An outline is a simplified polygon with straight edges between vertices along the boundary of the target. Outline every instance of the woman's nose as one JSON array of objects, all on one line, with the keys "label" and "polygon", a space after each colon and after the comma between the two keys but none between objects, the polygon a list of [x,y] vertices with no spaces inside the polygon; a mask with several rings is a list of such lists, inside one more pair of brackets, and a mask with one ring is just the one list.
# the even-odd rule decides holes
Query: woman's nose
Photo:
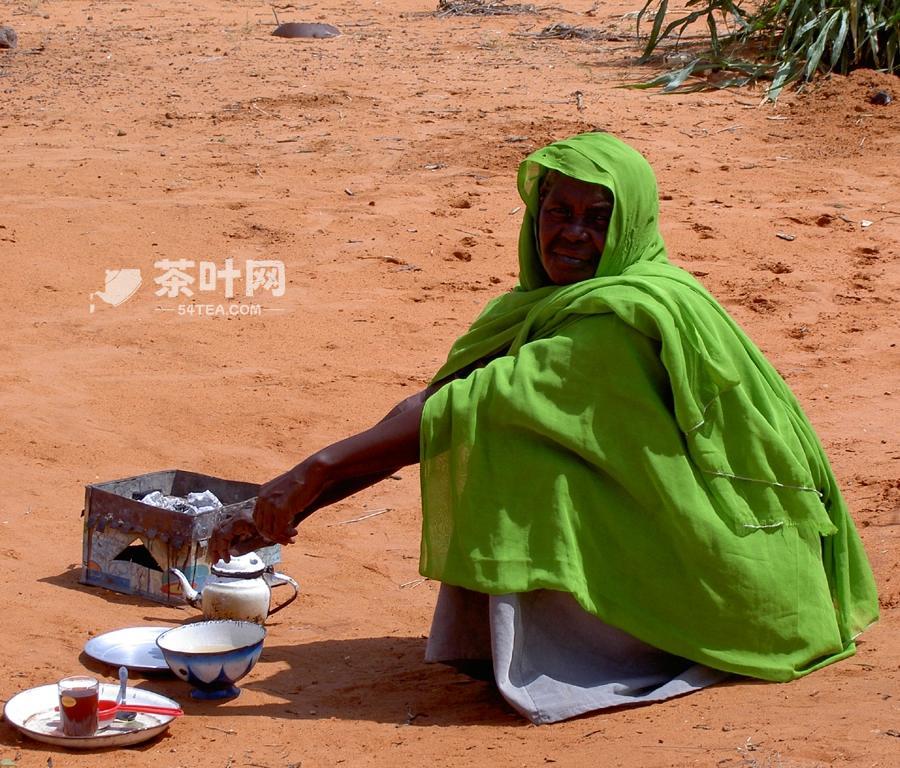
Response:
[{"label": "woman's nose", "polygon": [[563,236],[567,239],[574,242],[587,240],[589,238],[589,234],[587,228],[581,220],[572,220],[566,224],[562,232]]}]

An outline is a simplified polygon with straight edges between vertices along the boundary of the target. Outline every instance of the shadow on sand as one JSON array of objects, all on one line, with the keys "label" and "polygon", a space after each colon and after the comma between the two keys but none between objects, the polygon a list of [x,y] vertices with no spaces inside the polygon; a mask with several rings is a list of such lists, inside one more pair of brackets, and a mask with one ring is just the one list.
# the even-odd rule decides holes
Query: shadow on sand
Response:
[{"label": "shadow on sand", "polygon": [[[492,683],[473,679],[441,664],[424,663],[425,638],[415,637],[374,637],[368,638],[324,640],[294,645],[266,645],[259,663],[247,680],[237,683],[242,689],[263,692],[277,701],[244,705],[240,697],[227,705],[227,716],[261,716],[284,719],[340,719],[410,725],[511,725],[521,721],[506,704]],[[188,714],[213,714],[218,706],[214,703],[192,701],[183,682],[174,680],[162,688],[155,679],[153,689],[179,700]]]}]

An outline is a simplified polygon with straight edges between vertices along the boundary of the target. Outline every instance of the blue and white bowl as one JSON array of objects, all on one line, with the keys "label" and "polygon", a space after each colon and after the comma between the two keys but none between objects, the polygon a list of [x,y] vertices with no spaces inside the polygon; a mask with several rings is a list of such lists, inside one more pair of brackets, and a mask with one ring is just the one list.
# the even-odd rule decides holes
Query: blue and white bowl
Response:
[{"label": "blue and white bowl", "polygon": [[235,684],[253,668],[260,656],[266,632],[264,627],[253,622],[234,620],[214,620],[186,624],[166,631],[159,635],[156,641],[170,669],[179,677],[193,686],[192,698],[208,700],[234,698],[241,693]]}]

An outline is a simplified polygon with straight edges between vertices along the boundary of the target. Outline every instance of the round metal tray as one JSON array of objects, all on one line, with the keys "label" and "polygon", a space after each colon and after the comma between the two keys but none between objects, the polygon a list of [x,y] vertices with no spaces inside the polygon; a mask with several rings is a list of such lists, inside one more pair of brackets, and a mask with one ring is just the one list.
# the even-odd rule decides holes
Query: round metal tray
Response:
[{"label": "round metal tray", "polygon": [[[12,697],[4,706],[4,717],[14,727],[28,736],[38,741],[70,749],[99,749],[137,744],[153,738],[167,729],[174,716],[157,714],[141,713],[132,721],[115,720],[107,726],[101,727],[95,735],[78,737],[67,736],[62,732],[57,708],[59,701],[57,685],[55,683],[26,690]],[[160,706],[179,707],[178,703],[162,695],[141,689],[128,687],[125,699],[128,703]],[[100,698],[114,699],[120,686],[113,684],[101,684]]]},{"label": "round metal tray", "polygon": [[156,642],[158,636],[172,627],[154,627],[135,627],[116,630],[92,638],[85,645],[84,652],[92,658],[113,666],[124,666],[131,670],[148,671],[164,671],[169,669]]}]

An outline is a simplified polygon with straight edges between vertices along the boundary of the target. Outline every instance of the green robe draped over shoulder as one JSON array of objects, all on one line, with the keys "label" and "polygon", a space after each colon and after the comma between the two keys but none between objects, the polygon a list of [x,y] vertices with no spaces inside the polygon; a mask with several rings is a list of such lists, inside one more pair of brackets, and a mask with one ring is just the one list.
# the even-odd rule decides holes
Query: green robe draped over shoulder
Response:
[{"label": "green robe draped over shoulder", "polygon": [[[486,358],[489,362],[445,385],[426,402],[421,427],[422,544],[420,570],[424,576],[492,595],[550,588],[571,593],[586,611],[658,648],[719,669],[770,680],[790,680],[855,652],[854,637],[878,617],[876,587],[861,542],[817,437],[787,385],[742,330],[691,275],[669,263],[658,227],[658,198],[654,173],[640,154],[611,135],[593,133],[555,143],[526,158],[517,181],[526,208],[519,241],[520,282],[516,289],[492,301],[454,346],[435,380],[447,378]],[[610,228],[595,278],[566,286],[551,285],[541,265],[535,232],[540,178],[550,169],[610,189],[615,199]]]}]

